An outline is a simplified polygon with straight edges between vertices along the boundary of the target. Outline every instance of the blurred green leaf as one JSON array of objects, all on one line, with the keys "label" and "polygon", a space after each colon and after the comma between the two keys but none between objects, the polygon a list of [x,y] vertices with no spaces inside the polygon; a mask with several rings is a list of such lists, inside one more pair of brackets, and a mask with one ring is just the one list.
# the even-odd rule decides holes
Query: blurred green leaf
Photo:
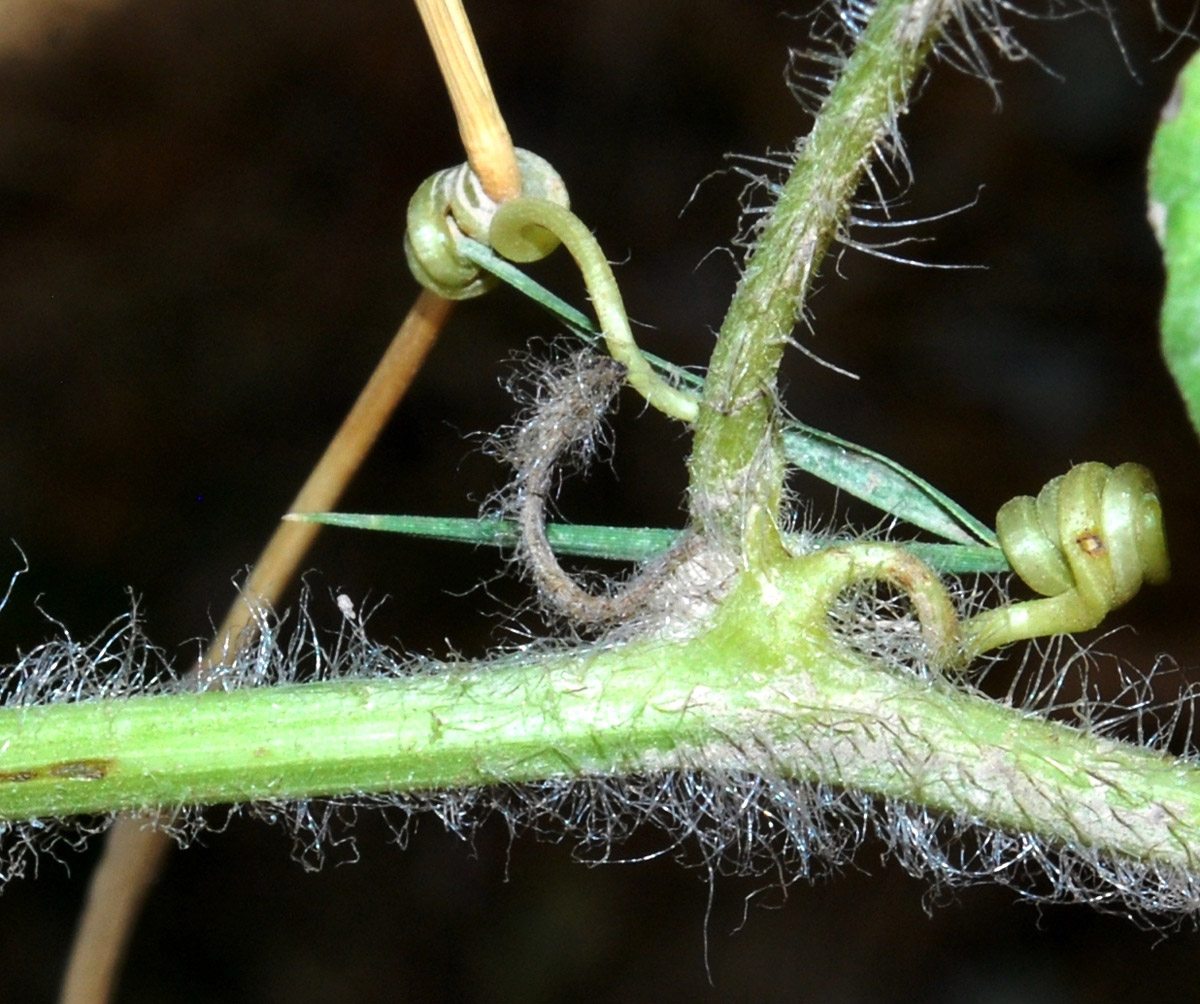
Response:
[{"label": "blurred green leaf", "polygon": [[1174,93],[1163,111],[1161,123],[1153,142],[1149,165],[1150,219],[1164,251],[1167,280],[1161,319],[1163,354],[1184,399],[1193,426],[1200,434],[1200,54],[1190,60],[1178,77]]}]

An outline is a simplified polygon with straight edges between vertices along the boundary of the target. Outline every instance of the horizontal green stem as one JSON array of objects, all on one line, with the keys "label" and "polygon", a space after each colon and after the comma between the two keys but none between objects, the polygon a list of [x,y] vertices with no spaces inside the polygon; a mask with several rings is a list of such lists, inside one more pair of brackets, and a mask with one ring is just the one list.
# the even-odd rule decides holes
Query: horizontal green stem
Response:
[{"label": "horizontal green stem", "polygon": [[1136,747],[1119,744],[997,704],[944,680],[891,672],[845,649],[832,637],[823,612],[830,595],[861,574],[869,553],[837,548],[740,578],[709,631],[687,642],[650,640],[488,664],[460,664],[402,677],[0,710],[0,819],[9,820],[216,802],[396,793],[603,776],[614,777],[677,769],[741,770],[828,784],[921,805],[996,828],[1142,861],[1191,868],[1200,849],[1200,767]]}]

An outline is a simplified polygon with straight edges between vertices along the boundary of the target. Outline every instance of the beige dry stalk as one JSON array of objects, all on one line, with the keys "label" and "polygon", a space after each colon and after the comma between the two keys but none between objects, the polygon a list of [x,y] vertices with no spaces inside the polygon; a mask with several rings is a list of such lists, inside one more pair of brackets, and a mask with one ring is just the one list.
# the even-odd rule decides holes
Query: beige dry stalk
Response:
[{"label": "beige dry stalk", "polygon": [[[148,890],[159,872],[169,838],[151,819],[131,817],[116,821],[109,833],[103,855],[93,874],[76,933],[60,997],[61,1004],[102,1004],[109,1000],[132,928]],[[318,511],[332,509],[423,363],[449,313],[452,303],[426,291],[420,296],[363,391],[290,507],[290,511]],[[460,0],[416,0],[454,109],[467,157],[489,196],[499,203],[521,194],[521,179],[511,138],[501,115],[466,14]],[[202,662],[194,670],[196,684],[203,689],[209,668],[220,664],[245,638],[254,610],[276,604],[296,572],[318,530],[320,524],[282,521],[260,556]]]},{"label": "beige dry stalk", "polygon": [[[133,926],[149,888],[158,875],[170,838],[151,818],[127,817],[116,821],[109,832],[102,857],[93,874],[68,963],[60,998],[63,1004],[101,1004],[109,998]],[[288,510],[312,511],[333,508],[423,364],[451,310],[452,302],[422,292],[359,396]],[[256,563],[200,665],[191,674],[196,685],[203,690],[209,668],[219,664],[244,642],[255,610],[275,605],[290,583],[316,535],[319,524],[282,520]]]},{"label": "beige dry stalk", "polygon": [[416,4],[431,43],[453,107],[467,159],[489,196],[496,202],[506,201],[521,195],[521,178],[511,137],[497,105],[485,67],[461,0],[416,0]]}]

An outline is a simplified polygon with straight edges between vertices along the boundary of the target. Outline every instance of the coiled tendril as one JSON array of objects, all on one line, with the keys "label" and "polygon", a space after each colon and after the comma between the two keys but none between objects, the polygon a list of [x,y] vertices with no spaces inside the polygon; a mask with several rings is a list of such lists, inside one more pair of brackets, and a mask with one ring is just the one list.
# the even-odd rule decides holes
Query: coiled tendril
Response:
[{"label": "coiled tendril", "polygon": [[[463,235],[488,244],[492,220],[500,205],[487,195],[477,175],[465,163],[433,174],[417,189],[408,206],[405,251],[412,274],[424,287],[448,299],[465,299],[480,295],[495,285],[496,280],[458,252],[457,241]],[[548,162],[532,152],[518,148],[516,154],[522,181],[522,195],[543,199],[564,208],[570,205],[564,181]],[[525,261],[537,260],[551,253],[560,241],[548,231],[540,230],[529,236],[534,243]]]},{"label": "coiled tendril", "polygon": [[974,616],[964,624],[965,652],[969,656],[1021,639],[1086,630],[1096,627],[1108,612],[1130,600],[1144,582],[1163,583],[1170,574],[1157,484],[1147,467],[1128,462],[1114,469],[1091,461],[1074,467],[1067,474],[1051,480],[1036,497],[1020,496],[1000,507],[995,524],[1000,543],[1016,574],[1044,598],[1010,605]]},{"label": "coiled tendril", "polygon": [[436,173],[422,184],[409,203],[405,247],[411,271],[422,285],[445,298],[462,299],[479,295],[492,287],[496,280],[459,252],[458,241],[464,236],[489,246],[508,259],[522,263],[537,261],[564,243],[578,265],[593,302],[609,353],[627,369],[627,382],[657,410],[691,424],[697,419],[699,395],[662,377],[635,343],[617,283],[604,253],[587,227],[569,209],[566,189],[560,177],[546,161],[531,152],[516,149],[523,182],[522,196],[498,205],[486,195],[477,176],[466,164]]}]

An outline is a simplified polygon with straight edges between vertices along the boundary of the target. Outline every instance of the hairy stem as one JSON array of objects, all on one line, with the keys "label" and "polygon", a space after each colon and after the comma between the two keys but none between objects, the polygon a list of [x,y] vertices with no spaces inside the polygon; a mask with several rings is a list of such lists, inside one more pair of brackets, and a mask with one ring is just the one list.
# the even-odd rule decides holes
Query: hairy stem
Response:
[{"label": "hairy stem", "polygon": [[[107,848],[91,878],[88,897],[81,912],[60,995],[60,1004],[91,1004],[109,999],[131,931],[145,895],[161,869],[169,838],[161,831],[147,828],[144,818],[118,818],[108,835]],[[426,291],[418,297],[379,363],[292,503],[294,510],[323,509],[335,505],[424,363],[450,313],[452,303]],[[208,683],[212,667],[245,643],[257,609],[278,603],[316,536],[295,522],[284,521],[272,535],[201,662],[191,670],[189,684],[202,690]]]},{"label": "hairy stem", "polygon": [[[584,267],[609,342],[651,404],[695,424],[690,491],[698,537],[728,541],[740,550],[742,570],[704,620],[663,640],[651,637],[367,679],[0,710],[0,824],[80,813],[150,812],[193,804],[424,792],[562,780],[629,777],[667,771],[739,771],[797,782],[816,782],[928,809],[1053,848],[1074,848],[1156,869],[1193,871],[1200,848],[1200,767],[1000,705],[937,675],[903,674],[849,649],[830,629],[829,605],[860,578],[883,578],[908,594],[924,626],[928,662],[936,664],[961,645],[954,612],[935,576],[899,549],[832,547],[797,559],[787,554],[779,534],[784,465],[775,382],[782,353],[823,257],[840,232],[871,161],[888,147],[924,59],[958,0],[881,0],[827,98],[749,260],[715,348],[701,403],[656,375],[634,346],[619,298],[596,295],[612,276],[582,224],[567,242]],[[515,225],[556,223],[563,212],[517,201],[508,211]]]},{"label": "hairy stem", "polygon": [[785,466],[774,428],[777,412],[775,381],[782,353],[823,258],[849,214],[851,202],[872,161],[887,148],[927,54],[956,0],[881,0],[844,68],[832,87],[750,256],[723,325],[711,360],[691,458],[691,479],[696,518],[707,528],[741,542],[749,557],[762,546],[777,545],[776,528]]},{"label": "hairy stem", "polygon": [[1144,749],[1107,740],[1002,706],[942,680],[888,671],[846,649],[832,634],[823,612],[829,595],[856,573],[850,557],[824,552],[741,577],[708,631],[685,644],[649,640],[483,665],[467,663],[401,677],[1,710],[0,727],[7,744],[0,784],[0,818],[8,820],[211,802],[304,798],[325,794],[404,793],[561,779],[644,774],[677,769],[743,770],[778,778],[819,781],[952,813],[990,827],[1155,866],[1193,868],[1200,849],[1200,768]]}]

